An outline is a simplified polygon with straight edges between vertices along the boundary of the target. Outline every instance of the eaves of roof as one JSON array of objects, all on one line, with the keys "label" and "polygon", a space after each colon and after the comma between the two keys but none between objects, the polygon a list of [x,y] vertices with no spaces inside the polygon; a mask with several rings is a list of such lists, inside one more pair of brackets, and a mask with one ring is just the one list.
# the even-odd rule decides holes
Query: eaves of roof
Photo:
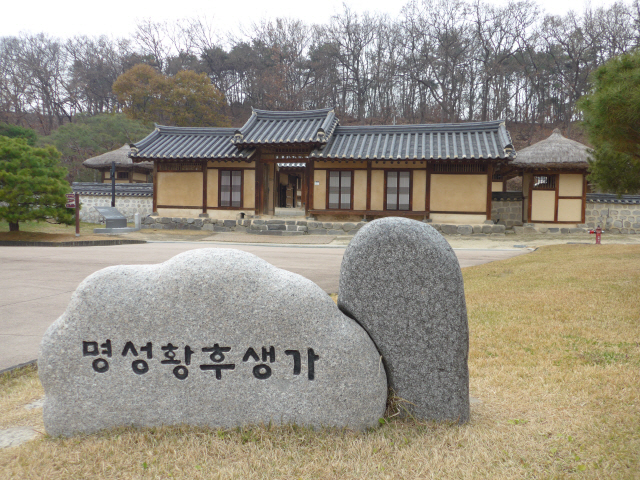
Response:
[{"label": "eaves of roof", "polygon": [[509,161],[515,157],[515,151],[503,120],[488,122],[479,122],[455,124],[434,124],[412,125],[337,127],[327,145],[316,149],[310,154],[310,158],[377,160],[420,160],[503,159]]},{"label": "eaves of roof", "polygon": [[243,127],[235,131],[231,142],[238,146],[252,146],[276,144],[285,145],[311,144],[315,146],[326,144],[339,122],[333,109],[325,109],[305,111],[269,111],[253,109],[252,114]]},{"label": "eaves of roof", "polygon": [[130,156],[133,160],[154,159],[231,159],[248,160],[253,154],[256,149],[241,149],[230,142],[235,130],[231,128],[209,128],[157,126],[151,134],[141,141],[131,145],[132,150]]}]

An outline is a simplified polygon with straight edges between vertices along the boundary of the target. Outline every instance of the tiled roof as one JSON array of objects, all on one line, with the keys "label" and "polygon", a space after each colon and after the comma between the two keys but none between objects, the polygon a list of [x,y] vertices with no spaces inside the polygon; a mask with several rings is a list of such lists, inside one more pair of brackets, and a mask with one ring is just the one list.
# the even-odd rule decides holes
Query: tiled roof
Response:
[{"label": "tiled roof", "polygon": [[143,140],[132,145],[131,157],[135,159],[203,159],[217,158],[246,159],[252,156],[255,150],[250,148],[240,150],[230,142],[235,130],[231,128],[209,128],[157,126],[155,130]]},{"label": "tiled roof", "polygon": [[503,121],[450,124],[399,125],[395,126],[363,126],[337,127],[326,145],[311,152],[310,158],[369,159],[387,159],[391,160],[402,159],[418,160],[431,159],[439,160],[456,159],[512,159],[515,154],[510,137]]},{"label": "tiled roof", "polygon": [[[116,183],[116,196],[123,196],[148,197],[153,196],[153,183],[134,183],[130,184],[122,183]],[[74,193],[78,193],[82,195],[110,196],[112,192],[112,184],[110,183],[75,182],[72,185],[72,189]]]},{"label": "tiled roof", "polygon": [[267,111],[253,109],[252,115],[242,128],[236,130],[232,141],[235,145],[242,146],[273,144],[324,144],[331,136],[338,123],[333,109],[326,109],[306,111]]},{"label": "tiled roof", "polygon": [[306,165],[306,163],[279,163],[277,164],[279,168],[304,168]]},{"label": "tiled roof", "polygon": [[119,169],[132,169],[134,166],[151,171],[153,170],[153,162],[140,162],[133,165],[131,158],[129,158],[130,146],[125,144],[120,148],[86,160],[82,163],[85,167],[97,169],[110,168],[113,161]]}]

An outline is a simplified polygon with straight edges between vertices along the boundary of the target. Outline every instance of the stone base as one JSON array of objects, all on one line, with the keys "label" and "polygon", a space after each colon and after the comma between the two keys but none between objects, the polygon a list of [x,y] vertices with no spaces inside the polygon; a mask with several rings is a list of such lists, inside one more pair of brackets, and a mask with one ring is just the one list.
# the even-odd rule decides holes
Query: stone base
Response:
[{"label": "stone base", "polygon": [[95,234],[120,234],[131,233],[136,231],[139,230],[133,227],[123,227],[121,228],[95,228],[94,231]]}]

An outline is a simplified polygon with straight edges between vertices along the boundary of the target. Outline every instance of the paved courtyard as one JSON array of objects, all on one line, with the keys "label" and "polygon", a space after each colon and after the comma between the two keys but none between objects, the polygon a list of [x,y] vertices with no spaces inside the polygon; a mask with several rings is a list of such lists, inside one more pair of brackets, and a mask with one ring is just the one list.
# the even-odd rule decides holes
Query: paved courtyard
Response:
[{"label": "paved courtyard", "polygon": [[[108,266],[123,264],[150,264],[162,262],[184,251],[200,248],[234,248],[253,253],[276,266],[301,275],[315,282],[328,293],[337,293],[340,267],[345,246],[335,246],[221,244],[204,242],[168,242],[132,245],[93,247],[0,247],[0,370],[37,358],[40,340],[45,331],[64,311],[74,290],[82,280],[92,273]],[[529,253],[529,249],[455,249],[462,268]]]}]

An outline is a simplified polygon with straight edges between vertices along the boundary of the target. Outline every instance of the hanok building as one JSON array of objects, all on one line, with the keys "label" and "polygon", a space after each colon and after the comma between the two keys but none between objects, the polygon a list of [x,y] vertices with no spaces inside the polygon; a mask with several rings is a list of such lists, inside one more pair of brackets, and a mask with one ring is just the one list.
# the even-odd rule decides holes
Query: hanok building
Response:
[{"label": "hanok building", "polygon": [[133,162],[129,155],[131,149],[129,145],[125,144],[120,148],[86,160],[82,163],[85,167],[98,170],[100,173],[100,183],[106,183],[111,181],[111,172],[112,162],[115,162],[116,178],[116,183],[146,183],[153,170],[153,162]]},{"label": "hanok building", "polygon": [[333,219],[349,220],[358,217],[405,216],[421,219],[429,218],[438,223],[480,223],[491,217],[491,195],[494,185],[494,172],[514,159],[515,151],[503,121],[451,124],[384,126],[340,126],[332,108],[312,111],[282,112],[255,110],[241,129],[223,128],[187,128],[159,126],[148,137],[132,145],[131,157],[134,162],[153,162],[154,190],[154,209],[160,216],[195,217],[215,211],[215,218],[234,218],[238,213],[272,215],[277,207],[299,207],[320,220]]},{"label": "hanok building", "polygon": [[551,224],[585,224],[585,215],[587,184],[586,179],[589,155],[587,146],[564,137],[559,129],[555,129],[550,137],[521,150],[510,166],[523,177],[523,221],[528,223]]}]

